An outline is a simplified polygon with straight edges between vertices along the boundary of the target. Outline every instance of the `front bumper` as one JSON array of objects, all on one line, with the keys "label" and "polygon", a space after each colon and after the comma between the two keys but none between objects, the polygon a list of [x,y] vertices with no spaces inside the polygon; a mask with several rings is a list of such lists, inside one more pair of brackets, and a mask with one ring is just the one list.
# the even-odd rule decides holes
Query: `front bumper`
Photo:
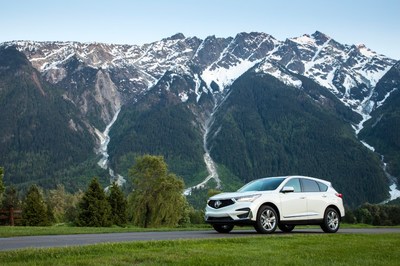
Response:
[{"label": "front bumper", "polygon": [[205,222],[212,224],[227,224],[244,225],[255,224],[255,216],[254,212],[250,206],[248,202],[242,203],[235,202],[237,203],[231,205],[220,208],[213,208],[207,205],[205,212]]}]

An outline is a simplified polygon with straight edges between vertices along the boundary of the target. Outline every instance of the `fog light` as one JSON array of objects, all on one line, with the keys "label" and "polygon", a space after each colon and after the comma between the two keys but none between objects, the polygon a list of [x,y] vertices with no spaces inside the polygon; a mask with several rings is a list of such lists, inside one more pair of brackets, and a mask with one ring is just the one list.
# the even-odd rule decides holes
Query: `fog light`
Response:
[{"label": "fog light", "polygon": [[237,214],[238,218],[242,219],[245,218],[246,218],[248,217],[250,212],[250,208],[241,208],[243,209],[238,209],[235,211],[246,211],[246,213],[238,215]]}]

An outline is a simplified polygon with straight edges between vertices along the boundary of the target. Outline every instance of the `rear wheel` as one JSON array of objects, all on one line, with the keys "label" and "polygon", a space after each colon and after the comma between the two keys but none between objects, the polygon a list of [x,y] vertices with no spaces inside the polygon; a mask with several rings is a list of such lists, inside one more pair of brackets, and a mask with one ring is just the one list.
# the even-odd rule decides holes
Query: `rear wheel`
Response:
[{"label": "rear wheel", "polygon": [[224,224],[214,224],[212,225],[215,230],[220,233],[228,233],[233,229],[234,225]]},{"label": "rear wheel", "polygon": [[295,227],[295,225],[279,224],[278,223],[278,227],[282,232],[286,232],[287,233],[292,231]]},{"label": "rear wheel", "polygon": [[261,206],[258,212],[257,217],[256,223],[254,227],[255,227],[256,231],[260,233],[267,234],[273,233],[276,229],[278,224],[278,217],[276,212],[275,209],[270,206]]},{"label": "rear wheel", "polygon": [[333,233],[337,232],[340,226],[340,216],[338,212],[335,209],[331,208],[327,208],[325,212],[323,223],[321,224],[321,228],[324,232],[329,233]]}]

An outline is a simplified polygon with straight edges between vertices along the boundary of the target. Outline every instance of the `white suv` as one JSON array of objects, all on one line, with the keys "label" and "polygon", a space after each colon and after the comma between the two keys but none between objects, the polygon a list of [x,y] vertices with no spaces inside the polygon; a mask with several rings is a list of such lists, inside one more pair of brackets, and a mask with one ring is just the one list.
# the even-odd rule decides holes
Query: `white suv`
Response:
[{"label": "white suv", "polygon": [[334,233],[338,231],[341,219],[345,214],[342,197],[332,186],[330,182],[323,180],[310,177],[300,176],[288,176],[286,177],[273,177],[258,179],[247,184],[236,192],[232,193],[223,193],[213,196],[208,200],[205,212],[205,218],[206,222],[212,225],[217,232],[224,233],[228,233],[233,229],[234,225],[253,225],[257,232],[262,233],[271,233],[275,231],[277,227],[284,232],[289,232],[293,230],[296,225],[305,225],[315,224],[320,225],[323,231],[327,233]]}]

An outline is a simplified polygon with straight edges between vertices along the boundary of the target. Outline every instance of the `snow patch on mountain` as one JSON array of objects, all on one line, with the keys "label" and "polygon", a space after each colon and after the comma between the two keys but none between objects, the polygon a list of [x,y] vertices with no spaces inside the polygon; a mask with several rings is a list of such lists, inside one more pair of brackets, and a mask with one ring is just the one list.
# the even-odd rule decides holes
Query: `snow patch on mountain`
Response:
[{"label": "snow patch on mountain", "polygon": [[255,69],[256,74],[257,73],[265,73],[273,76],[281,81],[285,84],[289,86],[292,86],[297,88],[301,88],[302,84],[300,80],[296,78],[292,75],[286,73],[274,64],[268,61],[266,61],[263,63]]},{"label": "snow patch on mountain", "polygon": [[207,68],[201,75],[201,77],[206,83],[209,88],[211,88],[211,83],[214,82],[218,85],[220,91],[223,92],[224,88],[230,85],[239,77],[255,65],[259,61],[241,60],[240,62],[227,68],[222,67],[218,67],[214,69],[211,67]]},{"label": "snow patch on mountain", "polygon": [[365,56],[370,58],[376,56],[377,54],[377,53],[373,51],[368,48],[363,44],[357,44],[356,46],[357,48],[360,52],[362,54]]},{"label": "snow patch on mountain", "polygon": [[206,93],[207,92],[206,88],[203,87],[202,91],[201,88],[201,82],[202,82],[198,74],[194,74],[193,76],[195,84],[195,90],[196,98],[196,102],[199,102],[200,98],[202,94],[202,93]]},{"label": "snow patch on mountain", "polygon": [[182,102],[186,102],[189,98],[186,92],[180,92],[178,95]]},{"label": "snow patch on mountain", "polygon": [[394,88],[385,95],[383,100],[377,102],[376,104],[376,108],[377,108],[381,107],[384,103],[394,91],[395,91],[399,88]]},{"label": "snow patch on mountain", "polygon": [[366,147],[372,151],[374,152],[375,150],[375,148],[368,144],[364,141],[361,140],[360,142]]}]

